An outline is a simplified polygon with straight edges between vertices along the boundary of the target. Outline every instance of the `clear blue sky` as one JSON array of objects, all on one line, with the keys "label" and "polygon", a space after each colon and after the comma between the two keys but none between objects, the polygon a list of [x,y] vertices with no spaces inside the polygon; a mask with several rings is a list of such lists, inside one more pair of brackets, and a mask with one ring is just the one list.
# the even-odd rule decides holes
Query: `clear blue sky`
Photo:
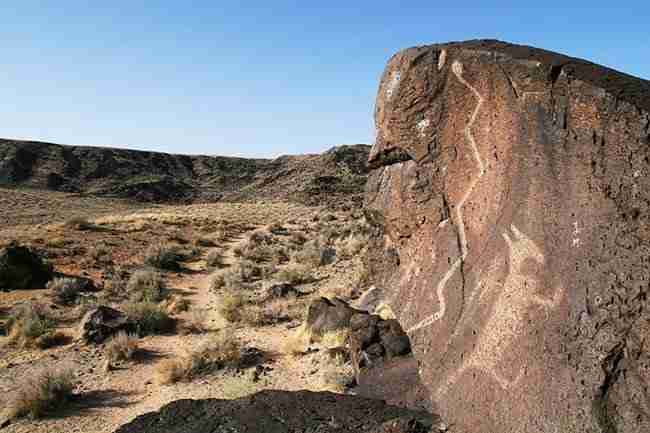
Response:
[{"label": "clear blue sky", "polygon": [[601,63],[646,79],[650,79],[650,7],[646,1],[609,2],[610,7],[600,7],[593,1],[538,1],[534,7],[523,1],[473,5],[457,1],[392,2],[357,0],[316,2],[296,1],[156,1],[53,1],[7,0],[0,3],[0,137],[43,140],[71,144],[105,145],[172,152],[270,157],[290,153],[318,152],[337,144],[372,142],[374,134],[372,116],[378,79],[388,58],[401,48],[428,43],[479,38],[495,38],[542,47]]}]

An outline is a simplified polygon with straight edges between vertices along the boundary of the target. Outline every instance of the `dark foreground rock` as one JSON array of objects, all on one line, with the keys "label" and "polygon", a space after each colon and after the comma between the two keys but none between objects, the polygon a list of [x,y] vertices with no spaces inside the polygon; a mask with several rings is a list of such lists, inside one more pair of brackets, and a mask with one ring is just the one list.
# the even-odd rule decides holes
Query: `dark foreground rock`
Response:
[{"label": "dark foreground rock", "polygon": [[647,342],[650,329],[648,296],[650,273],[650,82],[594,64],[538,49],[492,41],[471,41],[411,48],[396,54],[387,65],[378,94],[376,112],[377,141],[371,152],[369,165],[374,168],[367,186],[367,214],[375,228],[369,259],[370,271],[411,340],[423,381],[444,418],[461,430],[476,433],[499,432],[650,432],[650,353]]},{"label": "dark foreground rock", "polygon": [[20,290],[31,289],[44,289],[47,283],[53,276],[51,267],[47,264],[36,254],[26,247],[14,243],[4,248],[0,249],[0,291]]},{"label": "dark foreground rock", "polygon": [[160,411],[139,416],[133,421],[119,428],[115,433],[200,433],[217,432],[240,433],[349,433],[355,432],[378,433],[422,433],[431,431],[431,427],[439,425],[439,418],[424,411],[416,411],[387,405],[382,401],[353,396],[327,393],[272,391],[264,391],[259,393],[236,400],[179,400],[163,407]]}]

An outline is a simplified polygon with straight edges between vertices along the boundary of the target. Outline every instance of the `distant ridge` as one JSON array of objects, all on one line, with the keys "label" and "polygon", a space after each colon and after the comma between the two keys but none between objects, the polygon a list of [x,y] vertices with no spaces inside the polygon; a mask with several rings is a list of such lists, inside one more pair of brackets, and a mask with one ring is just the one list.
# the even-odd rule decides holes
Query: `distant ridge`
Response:
[{"label": "distant ridge", "polygon": [[233,201],[266,199],[289,200],[310,204],[319,204],[325,201],[361,203],[368,170],[366,163],[371,146],[361,144],[336,146],[321,155],[282,156],[275,159],[251,159],[235,157],[181,155],[137,150],[82,146],[70,146],[43,142],[0,139],[0,187],[25,187],[156,202],[211,202],[223,200]]}]

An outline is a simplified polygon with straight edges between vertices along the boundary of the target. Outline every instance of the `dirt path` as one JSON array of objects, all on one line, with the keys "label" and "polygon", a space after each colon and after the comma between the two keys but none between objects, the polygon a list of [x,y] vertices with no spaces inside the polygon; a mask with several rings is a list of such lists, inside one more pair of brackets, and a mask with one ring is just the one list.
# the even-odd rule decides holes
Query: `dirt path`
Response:
[{"label": "dirt path", "polygon": [[[78,379],[77,391],[80,398],[58,417],[39,420],[20,420],[3,429],[2,433],[49,433],[53,432],[108,433],[139,415],[160,409],[163,405],[179,399],[236,398],[265,389],[296,390],[322,390],[320,376],[327,367],[323,352],[313,351],[304,356],[296,357],[286,354],[285,343],[295,333],[294,324],[280,323],[267,326],[234,325],[227,322],[219,313],[219,295],[210,290],[211,271],[206,262],[209,247],[196,260],[184,264],[185,271],[167,276],[166,281],[173,295],[190,301],[190,310],[177,315],[181,327],[198,316],[202,318],[206,329],[204,333],[148,336],[139,340],[140,351],[136,359],[109,372],[102,369],[105,359],[102,346],[85,346],[78,343],[38,353],[38,357],[0,372],[0,394],[14,388],[14,380],[42,367],[49,368],[55,365],[71,365]],[[263,371],[257,378],[253,375],[255,368],[241,371],[220,371],[199,377],[191,382],[182,382],[169,385],[158,384],[155,379],[157,366],[164,360],[182,356],[195,350],[217,332],[226,328],[243,346],[257,348],[266,354]],[[234,253],[235,248],[245,240],[248,231],[241,231],[223,243],[222,250],[224,267],[231,266],[239,260]],[[323,280],[309,290],[324,290],[341,284],[341,268],[333,268],[321,271],[331,274],[333,278]]]}]

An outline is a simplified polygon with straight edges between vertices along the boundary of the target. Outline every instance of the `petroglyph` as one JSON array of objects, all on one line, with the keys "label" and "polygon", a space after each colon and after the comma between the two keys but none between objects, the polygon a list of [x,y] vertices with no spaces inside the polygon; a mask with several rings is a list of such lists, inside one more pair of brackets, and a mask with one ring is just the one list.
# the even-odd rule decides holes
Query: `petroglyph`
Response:
[{"label": "petroglyph", "polygon": [[386,90],[386,97],[389,101],[391,99],[395,91],[399,85],[401,77],[401,73],[400,71],[396,71],[392,73],[392,77],[390,81]]},{"label": "petroglyph", "polygon": [[463,78],[463,65],[458,61],[454,61],[452,65],[452,71],[459,81],[471,91],[476,97],[478,102],[464,131],[465,140],[470,144],[479,168],[479,173],[470,183],[465,193],[457,204],[455,221],[458,227],[458,235],[460,240],[461,256],[457,258],[445,274],[436,287],[436,293],[440,305],[438,311],[409,328],[406,332],[411,333],[428,326],[443,318],[446,312],[446,300],[444,292],[447,283],[456,272],[458,271],[468,254],[468,246],[465,227],[463,219],[463,208],[465,203],[485,173],[485,165],[481,157],[471,129],[475,122],[484,100],[481,94]]},{"label": "petroglyph", "polygon": [[[544,256],[535,243],[524,235],[514,225],[511,226],[512,236],[506,232],[503,235],[509,251],[509,273],[495,302],[491,316],[483,327],[476,343],[476,348],[457,370],[447,377],[444,383],[435,393],[437,399],[447,392],[450,386],[457,382],[462,375],[470,369],[480,370],[494,379],[502,389],[507,390],[517,385],[525,373],[525,366],[513,380],[506,378],[498,374],[498,367],[502,365],[503,351],[507,350],[517,337],[521,335],[526,326],[525,319],[528,308],[538,305],[546,309],[551,309],[557,306],[562,301],[564,294],[563,289],[556,289],[552,299],[546,299],[539,295],[536,280],[527,275],[524,268],[527,260],[533,260],[543,266],[545,262]],[[484,296],[485,292],[480,295],[479,303]]]},{"label": "petroglyph", "polygon": [[446,62],[447,52],[446,50],[442,50],[440,53],[438,60],[438,70],[440,71],[444,66]]}]

